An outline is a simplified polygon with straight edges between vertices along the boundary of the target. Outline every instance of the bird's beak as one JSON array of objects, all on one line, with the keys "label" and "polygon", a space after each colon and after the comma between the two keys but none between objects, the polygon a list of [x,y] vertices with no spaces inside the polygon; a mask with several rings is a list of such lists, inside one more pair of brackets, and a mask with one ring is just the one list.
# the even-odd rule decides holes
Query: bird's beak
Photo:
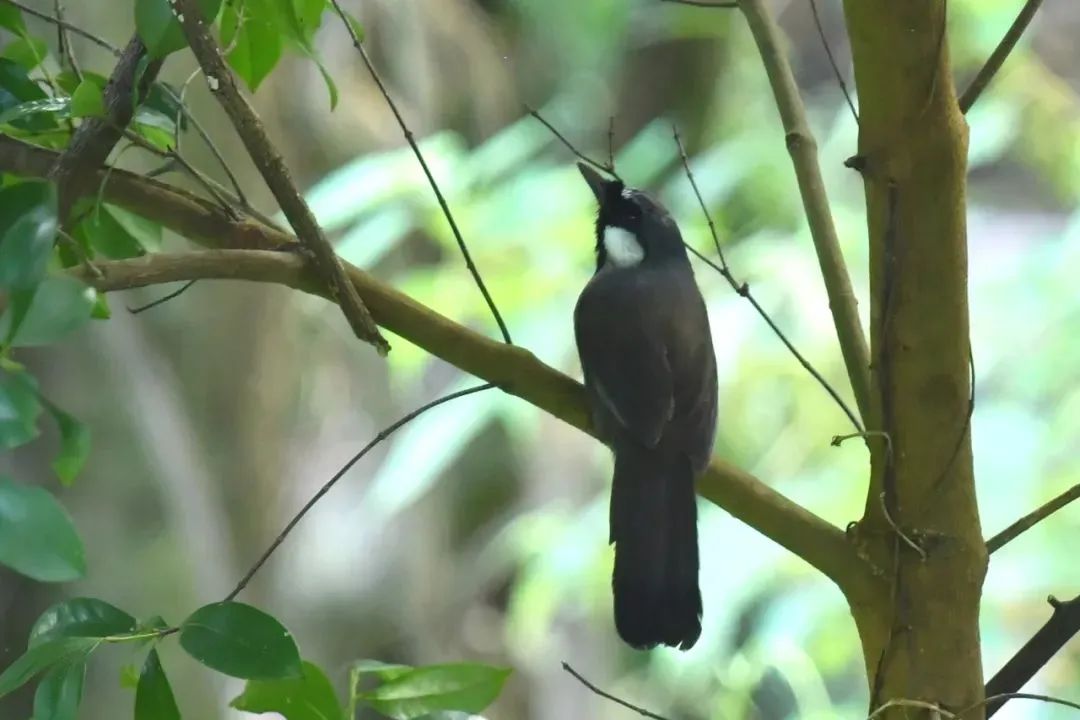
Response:
[{"label": "bird's beak", "polygon": [[582,161],[577,164],[581,173],[591,189],[598,202],[602,205],[606,194],[606,188],[610,185],[612,181],[607,180],[594,169]]}]

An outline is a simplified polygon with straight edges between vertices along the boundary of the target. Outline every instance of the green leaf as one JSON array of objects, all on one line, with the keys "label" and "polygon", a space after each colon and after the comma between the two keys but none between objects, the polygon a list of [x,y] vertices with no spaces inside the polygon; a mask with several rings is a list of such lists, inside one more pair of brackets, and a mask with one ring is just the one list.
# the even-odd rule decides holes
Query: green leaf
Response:
[{"label": "green leaf", "polygon": [[136,628],[136,619],[117,607],[97,598],[78,597],[59,602],[48,609],[36,620],[30,632],[28,644],[33,647],[62,638],[80,637],[87,638],[100,638],[134,632]]},{"label": "green leaf", "polygon": [[19,484],[0,476],[0,562],[29,577],[44,582],[64,582],[77,579],[85,575],[86,567],[83,545],[68,514],[53,496],[43,488]]},{"label": "green leaf", "polygon": [[70,486],[84,465],[90,449],[90,436],[89,429],[82,423],[50,402],[46,402],[46,407],[56,422],[60,433],[61,444],[60,449],[51,465],[64,486]]},{"label": "green leaf", "polygon": [[100,641],[92,638],[62,638],[30,648],[0,674],[0,698],[12,692],[32,679],[38,674],[51,667],[76,661],[83,661],[96,647]]},{"label": "green leaf", "polygon": [[248,86],[254,92],[279,61],[282,53],[282,38],[277,11],[272,4],[274,0],[248,0],[239,8],[230,3],[224,6],[221,25],[222,44],[232,48],[227,57],[229,64]]},{"label": "green leaf", "polygon": [[105,204],[101,208],[108,212],[122,229],[137,242],[142,249],[148,252],[160,251],[162,242],[162,228],[160,224],[137,215],[117,206]]},{"label": "green leaf", "polygon": [[35,692],[33,708],[33,720],[76,720],[82,696],[86,669],[86,662],[82,659],[53,667],[41,680]]},{"label": "green leaf", "polygon": [[24,444],[36,438],[38,434],[37,422],[42,410],[36,383],[30,374],[23,372],[0,372],[0,450],[9,450]]},{"label": "green leaf", "polygon": [[287,720],[343,720],[344,715],[331,683],[323,671],[313,663],[304,660],[302,664],[302,678],[275,680],[249,680],[242,694],[231,700],[230,707],[254,714],[277,713]]},{"label": "green leaf", "polygon": [[135,699],[134,720],[180,720],[180,713],[170,684],[155,649],[151,649],[147,656],[138,680]]},{"label": "green leaf", "polygon": [[66,94],[73,95],[80,85],[85,82],[93,85],[100,91],[104,90],[108,80],[105,76],[85,70],[81,71],[81,77],[76,75],[72,70],[65,70],[56,75],[56,83]]},{"label": "green leaf", "polygon": [[96,291],[75,278],[65,275],[56,275],[45,278],[30,295],[20,295],[29,299],[29,305],[22,308],[22,318],[18,317],[12,312],[5,312],[0,318],[0,338],[6,338],[6,343],[13,347],[43,346],[53,344],[84,324],[89,320],[98,295]]},{"label": "green leaf", "polygon": [[[46,93],[28,76],[26,69],[15,62],[6,58],[0,58],[0,116],[10,109],[26,102],[47,99]],[[18,129],[40,133],[58,127],[54,116],[39,114],[33,114],[28,117],[12,120],[11,124]]]},{"label": "green leaf", "polygon": [[72,117],[98,117],[103,116],[105,112],[102,87],[90,79],[86,79],[77,86],[71,96],[70,108]]},{"label": "green leaf", "polygon": [[0,124],[11,123],[35,115],[50,115],[56,118],[66,117],[70,111],[70,97],[48,97],[21,103],[8,108],[0,114]]},{"label": "green leaf", "polygon": [[135,129],[140,135],[162,150],[169,150],[175,143],[176,129],[174,117],[171,117],[151,108],[141,107],[135,114],[133,121]]},{"label": "green leaf", "polygon": [[305,49],[311,50],[314,37],[321,23],[322,15],[327,6],[326,0],[276,0],[284,18],[283,29],[286,36]]},{"label": "green leaf", "polygon": [[20,11],[16,8],[6,3],[0,3],[0,26],[8,30],[17,35],[25,34],[27,30]]},{"label": "green leaf", "polygon": [[205,665],[227,675],[244,679],[273,679],[301,677],[301,666],[298,649],[291,635],[275,618],[251,606],[235,602],[220,602],[205,606],[197,610],[180,625],[180,645],[194,658]]},{"label": "green leaf", "polygon": [[315,63],[321,75],[328,90],[330,98],[330,107],[331,111],[335,110],[339,97],[337,86],[329,72],[316,53],[312,51],[309,56]]},{"label": "green leaf", "polygon": [[55,191],[45,182],[25,182],[17,185],[0,188],[0,288],[25,289],[34,287],[44,274],[57,229],[57,213]]},{"label": "green leaf", "polygon": [[[188,47],[179,23],[173,13],[168,0],[135,0],[135,20],[137,33],[147,47],[150,55],[156,58],[162,58],[173,52]],[[199,6],[208,25],[214,24],[222,0],[199,0]]]},{"label": "green leaf", "polygon": [[362,675],[373,674],[381,680],[386,681],[394,679],[403,675],[414,669],[414,666],[392,663],[387,663],[373,659],[361,659],[353,662],[350,668],[351,675]]},{"label": "green leaf", "polygon": [[[83,247],[91,249],[91,255],[101,254],[110,259],[126,259],[143,255],[148,250],[155,250],[160,246],[161,228],[128,213],[107,204],[103,204],[85,214],[84,219],[74,228],[73,236]],[[138,221],[130,224],[139,235],[129,232],[126,221],[133,217]],[[125,218],[125,223],[120,222],[121,215]]]},{"label": "green leaf", "polygon": [[48,53],[47,45],[43,40],[24,34],[7,44],[2,51],[2,56],[15,62],[27,69],[28,71],[37,68],[44,60]]},{"label": "green leaf", "polygon": [[511,670],[478,664],[459,663],[418,667],[380,686],[373,691],[357,694],[357,699],[384,714],[400,720],[409,720],[441,711],[458,711],[478,714],[497,698]]}]

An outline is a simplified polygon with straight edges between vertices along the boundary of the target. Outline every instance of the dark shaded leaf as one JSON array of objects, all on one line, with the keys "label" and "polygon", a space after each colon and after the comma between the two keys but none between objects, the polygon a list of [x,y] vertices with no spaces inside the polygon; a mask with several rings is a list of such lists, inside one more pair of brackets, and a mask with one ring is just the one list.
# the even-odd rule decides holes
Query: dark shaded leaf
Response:
[{"label": "dark shaded leaf", "polygon": [[181,716],[170,684],[155,649],[150,649],[139,677],[136,689],[134,720],[180,720]]},{"label": "dark shaded leaf", "polygon": [[180,645],[195,659],[213,669],[231,676],[246,679],[274,679],[299,677],[301,672],[299,653],[291,634],[272,616],[249,605],[235,602],[218,602],[198,609],[180,625]]},{"label": "dark shaded leaf", "polygon": [[40,682],[35,693],[33,707],[33,720],[76,720],[80,703],[82,698],[86,667],[85,660],[78,659],[72,662],[58,665],[47,672]]},{"label": "dark shaded leaf", "polygon": [[511,670],[478,664],[460,663],[419,667],[407,672],[369,692],[357,693],[356,698],[380,712],[400,720],[409,720],[441,711],[458,711],[478,714],[497,698]]},{"label": "dark shaded leaf", "polygon": [[83,661],[101,641],[91,638],[62,638],[30,648],[0,674],[0,698],[12,692],[46,669],[59,665]]},{"label": "dark shaded leaf", "polygon": [[0,27],[4,28],[19,36],[27,31],[20,11],[13,6],[4,3],[0,3]]},{"label": "dark shaded leaf", "polygon": [[47,609],[34,623],[29,636],[28,645],[32,647],[61,638],[78,637],[100,638],[134,632],[136,628],[136,619],[122,610],[100,599],[80,597],[62,601]]},{"label": "dark shaded leaf", "polygon": [[51,403],[46,403],[46,407],[56,422],[60,433],[61,447],[51,465],[64,486],[70,486],[82,468],[89,453],[90,445],[90,436],[89,429],[75,418]]},{"label": "dark shaded leaf", "polygon": [[249,713],[278,713],[287,720],[342,720],[344,715],[331,683],[323,671],[311,662],[303,661],[302,666],[303,677],[293,679],[273,680],[249,680],[242,694],[231,701],[230,706]]},{"label": "dark shaded leaf", "polygon": [[[96,291],[75,278],[65,275],[47,276],[34,290],[19,294],[21,317],[14,314],[15,306],[0,316],[0,338],[5,338],[6,343],[14,347],[40,346],[53,344],[88,321],[98,295]],[[28,306],[23,304],[24,299],[29,300]]]},{"label": "dark shaded leaf", "polygon": [[66,582],[82,577],[86,570],[84,549],[73,523],[65,510],[51,494],[43,488],[19,484],[0,476],[0,562],[33,579],[45,582]]},{"label": "dark shaded leaf", "polygon": [[49,184],[42,182],[26,182],[0,189],[0,288],[25,289],[34,287],[44,274],[57,229],[57,212],[55,191]]}]

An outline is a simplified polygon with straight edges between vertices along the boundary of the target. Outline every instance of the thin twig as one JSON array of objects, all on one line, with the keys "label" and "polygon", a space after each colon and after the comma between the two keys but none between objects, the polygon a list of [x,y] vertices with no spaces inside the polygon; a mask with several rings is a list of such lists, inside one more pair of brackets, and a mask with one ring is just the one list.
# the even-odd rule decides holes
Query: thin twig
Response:
[{"label": "thin twig", "polygon": [[[991,695],[961,711],[954,716],[959,719],[970,712],[984,706],[989,706],[993,703],[1000,703],[997,707],[1010,699],[1025,699],[1060,705],[1080,710],[1080,703],[1045,695],[1019,692],[1011,692]],[[987,712],[988,717],[997,710]]]},{"label": "thin twig", "polygon": [[133,315],[139,314],[161,305],[181,295],[197,282],[195,278],[186,282],[178,289],[145,304],[134,308],[127,307],[128,312]]},{"label": "thin twig", "polygon": [[[1047,599],[1053,609],[1051,617],[1002,667],[986,685],[985,694],[988,698],[1019,691],[1080,630],[1080,595],[1064,603],[1051,596]],[[987,701],[987,717],[992,715],[1005,703],[1003,699],[999,702]]]},{"label": "thin twig", "polygon": [[882,492],[879,496],[881,508],[884,516],[887,522],[899,538],[906,544],[917,552],[924,562],[927,558],[927,553],[921,546],[907,535],[903,531],[895,521],[890,513],[886,499],[886,493]]},{"label": "thin twig", "polygon": [[859,433],[863,433],[864,429],[857,417],[831,385],[798,350],[752,295],[747,283],[740,283],[735,280],[725,259],[714,222],[697,184],[689,163],[689,159],[677,127],[673,125],[673,136],[679,151],[683,167],[706,220],[721,264],[719,268],[691,246],[685,245],[695,255],[717,270],[735,292],[749,301],[755,310],[797,360],[825,390],[845,413]]},{"label": "thin twig", "polygon": [[960,97],[959,106],[962,112],[966,114],[975,103],[1000,69],[1007,58],[1014,48],[1042,4],[1042,0],[1027,0],[1017,17],[993,52]]},{"label": "thin twig", "polygon": [[231,219],[238,221],[241,217],[237,211],[223,194],[219,186],[190,163],[174,148],[163,150],[131,130],[124,130],[124,137],[138,147],[159,157],[165,158],[174,162],[201,186]]},{"label": "thin twig", "polygon": [[72,33],[80,36],[108,51],[116,57],[120,57],[122,53],[120,49],[101,38],[61,19],[35,9],[15,0],[0,0],[0,3],[6,3],[20,10],[25,13],[58,26]]},{"label": "thin twig", "polygon": [[710,2],[707,0],[660,0],[661,2],[706,8],[714,8],[733,9],[738,7],[738,2],[735,0],[718,0],[715,2]]},{"label": "thin twig", "polygon": [[613,157],[606,163],[597,160],[584,154],[549,122],[534,108],[526,104],[524,107],[528,114],[532,116],[542,124],[576,157],[580,160],[609,174],[617,179],[621,180],[615,169]]},{"label": "thin twig", "polygon": [[574,669],[569,663],[563,661],[561,664],[563,669],[571,675],[594,694],[616,703],[644,717],[652,718],[654,720],[668,720],[663,716],[655,713],[651,711],[631,703],[604,691],[595,686]]},{"label": "thin twig", "polygon": [[847,104],[857,125],[859,124],[859,116],[841,72],[827,39],[819,14],[816,0],[810,0],[810,6],[814,22],[826,54],[829,63]]},{"label": "thin twig", "polygon": [[508,329],[473,260],[448,204],[417,144],[414,135],[405,122],[397,106],[394,102],[347,16],[337,0],[330,1],[339,16],[363,62],[394,116],[405,138],[422,169],[446,218],[466,265],[497,324],[503,339],[508,345],[513,343]]},{"label": "thin twig", "polygon": [[455,399],[494,388],[492,384],[487,383],[445,395],[410,412],[382,430],[331,477],[302,507],[290,520],[266,550],[238,583],[236,587],[225,597],[225,601],[233,600],[248,584],[253,577],[307,513],[344,475],[350,469],[373,448],[397,430],[426,411]]},{"label": "thin twig", "polygon": [[957,717],[956,715],[946,710],[936,703],[918,700],[898,698],[896,699],[891,699],[875,709],[871,714],[867,716],[866,720],[873,720],[889,709],[896,707],[907,707],[928,710],[938,714],[943,717],[950,719]]},{"label": "thin twig", "polygon": [[762,0],[742,0],[739,4],[757,45],[770,82],[785,134],[785,140],[794,168],[810,231],[818,258],[842,354],[862,421],[866,427],[876,427],[873,411],[869,352],[848,270],[842,253],[817,159],[817,148],[809,127],[804,106],[787,59],[783,53],[779,30]]},{"label": "thin twig", "polygon": [[[67,35],[68,31],[63,25],[57,24],[57,37],[59,54],[61,59],[61,66],[65,59],[71,69],[76,80],[81,83],[83,79],[82,73],[73,51],[71,47],[70,40]],[[64,22],[64,9],[61,0],[54,0],[54,11],[58,22]]]},{"label": "thin twig", "polygon": [[211,92],[225,111],[284,214],[295,230],[297,236],[314,258],[324,281],[333,291],[342,311],[358,338],[373,345],[380,355],[386,355],[390,349],[356,290],[347,279],[341,262],[292,179],[282,156],[270,139],[255,111],[238,89],[235,77],[225,62],[218,43],[212,36],[197,0],[168,0],[179,21],[188,44],[199,63]]},{"label": "thin twig", "polygon": [[989,539],[986,544],[988,553],[993,553],[1038,523],[1080,497],[1080,484],[1077,484],[1043,505],[1013,523],[1000,532]]}]

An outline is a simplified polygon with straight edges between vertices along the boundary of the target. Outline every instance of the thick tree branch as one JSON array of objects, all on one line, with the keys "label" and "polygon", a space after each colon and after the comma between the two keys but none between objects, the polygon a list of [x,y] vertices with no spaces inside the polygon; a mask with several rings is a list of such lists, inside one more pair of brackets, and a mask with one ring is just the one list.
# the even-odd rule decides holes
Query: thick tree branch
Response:
[{"label": "thick tree branch", "polygon": [[877,429],[871,394],[869,351],[857,310],[857,303],[839,244],[817,158],[817,149],[789,63],[783,53],[779,30],[766,8],[763,0],[740,0],[740,5],[759,50],[776,100],[809,226],[819,261],[843,357],[864,426],[869,429]]},{"label": "thick tree branch", "polygon": [[226,65],[220,49],[212,37],[196,0],[168,0],[180,22],[186,38],[202,69],[209,88],[226,112],[251,157],[303,245],[311,252],[324,279],[357,336],[374,345],[381,355],[389,352],[389,345],[379,332],[368,310],[346,278],[340,261],[290,176],[283,158],[274,146],[253,109],[240,93],[232,72]]},{"label": "thick tree branch", "polygon": [[1057,601],[1053,596],[1048,600],[1054,609],[1051,617],[1032,637],[993,677],[986,685],[985,694],[988,699],[986,713],[987,717],[993,715],[1009,699],[988,700],[998,695],[1017,693],[1080,629],[1080,595],[1066,602]]},{"label": "thick tree branch", "polygon": [[993,553],[1035,525],[1080,497],[1080,484],[1078,484],[1018,520],[988,540],[986,544],[988,553]]},{"label": "thick tree branch", "polygon": [[972,81],[962,94],[959,100],[959,105],[962,112],[966,114],[978,99],[1000,69],[1025,31],[1041,5],[1043,0],[1026,0],[1025,4],[1015,20],[991,55]]},{"label": "thick tree branch", "polygon": [[[582,385],[539,361],[529,350],[500,343],[459,325],[348,264],[346,273],[379,324],[449,362],[523,399],[587,433],[593,434]],[[861,580],[866,568],[854,554],[841,531],[773,490],[752,475],[716,458],[698,484],[700,494],[812,564],[846,590]],[[100,277],[81,267],[68,271],[104,292],[179,281],[221,279],[275,283],[325,297],[329,295],[304,259],[292,252],[259,250],[211,250],[180,254],[157,253],[130,260],[96,262]],[[114,189],[123,185],[110,183],[105,192],[109,201],[146,214],[147,206],[141,198],[130,205]],[[150,218],[168,224],[173,214],[169,196],[161,194]],[[270,247],[290,237],[282,233],[268,229],[260,244]],[[177,205],[185,214],[191,206],[182,201]],[[215,238],[193,238],[209,246]],[[0,168],[5,165],[0,151]]]}]

